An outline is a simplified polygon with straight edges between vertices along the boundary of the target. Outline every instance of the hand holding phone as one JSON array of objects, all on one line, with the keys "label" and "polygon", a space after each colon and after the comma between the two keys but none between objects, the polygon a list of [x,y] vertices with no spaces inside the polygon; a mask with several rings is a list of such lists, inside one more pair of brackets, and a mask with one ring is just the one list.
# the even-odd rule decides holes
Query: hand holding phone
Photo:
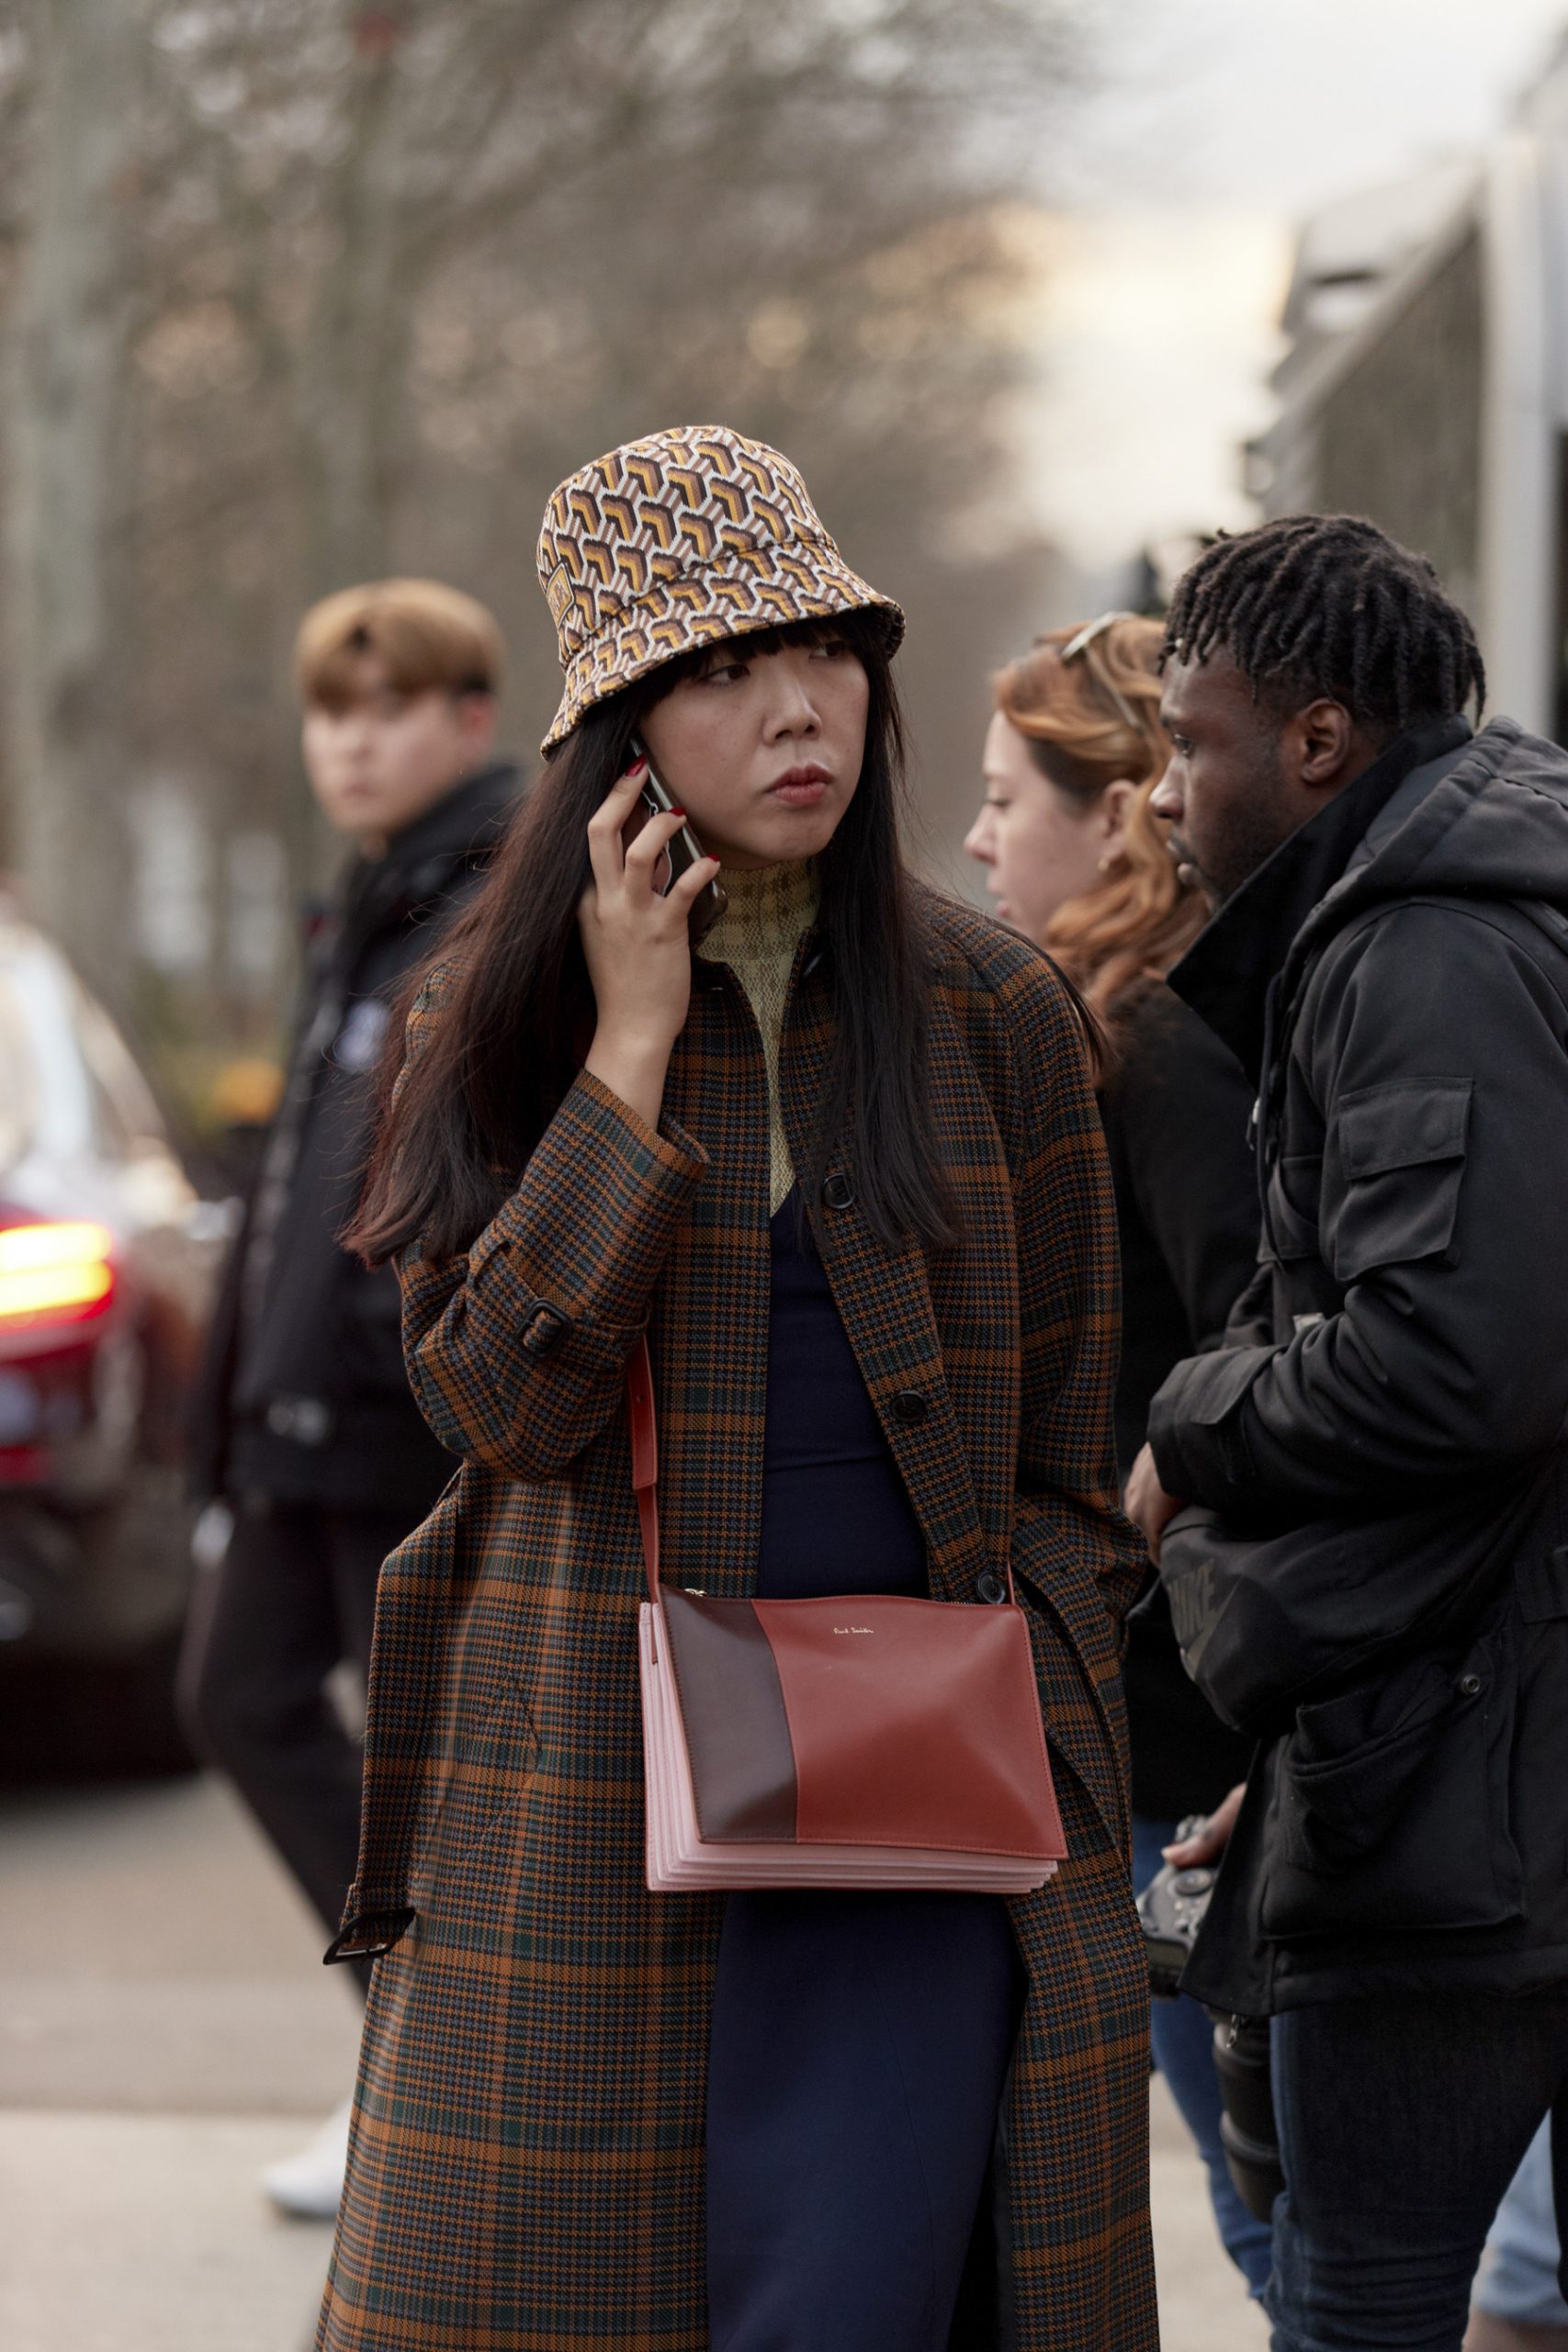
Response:
[{"label": "hand holding phone", "polygon": [[579,931],[595,1009],[595,1028],[582,1066],[651,1127],[658,1124],[670,1057],[688,1017],[694,978],[692,910],[695,901],[710,892],[718,864],[695,846],[672,880],[671,854],[685,819],[678,803],[652,817],[642,798],[647,766],[640,756],[617,779],[586,825],[590,876],[579,905]]},{"label": "hand holding phone", "polygon": [[[713,879],[700,890],[692,904],[688,921],[690,943],[694,948],[699,944],[728,908],[728,896],[716,879]],[[689,822],[683,821],[667,845],[667,876],[660,894],[664,896],[680,877],[706,855]],[[638,802],[647,818],[676,810],[678,802],[659,775],[641,739],[634,737],[631,747],[632,756],[645,761],[646,774]]]}]

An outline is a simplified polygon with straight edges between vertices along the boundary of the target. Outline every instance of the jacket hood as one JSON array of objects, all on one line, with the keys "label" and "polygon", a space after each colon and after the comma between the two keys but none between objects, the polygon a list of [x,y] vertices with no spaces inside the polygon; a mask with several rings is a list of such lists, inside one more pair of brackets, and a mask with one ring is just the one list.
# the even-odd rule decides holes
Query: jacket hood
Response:
[{"label": "jacket hood", "polygon": [[1459,894],[1493,899],[1544,900],[1568,910],[1568,752],[1552,742],[1527,734],[1514,720],[1499,718],[1489,724],[1423,788],[1420,771],[1410,776],[1370,826],[1360,851],[1302,929],[1298,946],[1332,930],[1369,901],[1399,897]]},{"label": "jacket hood", "polygon": [[1504,718],[1472,736],[1459,718],[1404,736],[1314,819],[1291,836],[1220,910],[1169,976],[1169,984],[1225,1041],[1256,1080],[1262,1065],[1267,1001],[1276,980],[1290,993],[1288,978],[1336,932],[1371,902],[1433,895],[1544,900],[1568,911],[1568,752]]},{"label": "jacket hood", "polygon": [[416,884],[425,865],[445,866],[488,857],[494,850],[516,803],[520,788],[519,771],[513,763],[502,761],[491,763],[457,785],[391,842],[384,856],[377,865],[405,878],[408,885]]},{"label": "jacket hood", "polygon": [[351,956],[362,953],[368,942],[387,931],[400,928],[423,909],[446,897],[463,875],[489,863],[520,797],[521,779],[515,764],[500,761],[479,771],[455,787],[393,840],[381,858],[355,858],[344,879],[342,898],[344,939]]}]

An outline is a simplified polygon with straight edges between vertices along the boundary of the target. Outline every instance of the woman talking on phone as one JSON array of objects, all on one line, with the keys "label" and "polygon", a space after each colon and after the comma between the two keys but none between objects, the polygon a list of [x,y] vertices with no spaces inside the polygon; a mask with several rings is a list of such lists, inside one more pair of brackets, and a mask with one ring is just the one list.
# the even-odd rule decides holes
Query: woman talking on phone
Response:
[{"label": "woman talking on phone", "polygon": [[[1005,2343],[1021,2352],[1151,2352],[1157,2340],[1146,2214],[1145,1988],[1127,1884],[1119,1649],[1142,1551],[1114,1508],[1111,1402],[1116,1340],[1114,1224],[1081,1027],[1070,991],[1032,947],[915,885],[899,858],[900,731],[890,667],[903,617],[846,567],[786,459],[721,427],[660,433],[584,467],[549,502],[538,557],[567,680],[543,772],[491,875],[422,986],[355,1238],[400,1266],[411,1377],[432,1426],[463,1465],[443,1501],[383,1571],[367,1735],[365,1843],[339,1951],[378,1957],[321,2345],[332,2352],[936,2352]],[[1034,1893],[795,1886],[753,1872],[749,1891],[651,1892],[637,1671],[646,1573],[707,1623],[749,1596],[757,1624],[845,1595],[837,1635],[865,1636],[913,1604],[964,1645],[1014,1625],[1036,1749],[1043,1711],[1067,1859]],[[723,1759],[743,1782],[795,1668],[750,1646]],[[649,1347],[660,1555],[649,1540],[650,1444],[625,1409]]]}]

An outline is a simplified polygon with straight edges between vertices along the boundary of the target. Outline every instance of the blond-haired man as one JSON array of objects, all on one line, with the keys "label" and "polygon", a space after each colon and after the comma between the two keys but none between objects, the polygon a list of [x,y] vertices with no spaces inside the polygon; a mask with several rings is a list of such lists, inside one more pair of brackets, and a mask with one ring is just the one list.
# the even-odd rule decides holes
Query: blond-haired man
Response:
[{"label": "blond-haired man", "polygon": [[[493,616],[469,597],[434,581],[393,580],[346,590],[312,607],[299,628],[295,657],[306,775],[327,820],[354,848],[328,908],[312,926],[290,1072],[225,1282],[210,1346],[197,1448],[201,1488],[232,1515],[232,1532],[192,1612],[183,1678],[187,1716],[199,1747],[236,1784],[329,1931],[334,1933],[357,1853],[360,1761],[326,1688],[339,1663],[367,1664],[378,1576],[384,1555],[425,1515],[454,1467],[411,1401],[401,1361],[397,1280],[389,1268],[368,1272],[339,1247],[367,1150],[375,1068],[398,984],[481,873],[516,798],[516,771],[491,757],[504,649]],[[346,2106],[305,2150],[263,2177],[271,2196],[289,2211],[330,2215],[336,2206],[346,2139]]]}]

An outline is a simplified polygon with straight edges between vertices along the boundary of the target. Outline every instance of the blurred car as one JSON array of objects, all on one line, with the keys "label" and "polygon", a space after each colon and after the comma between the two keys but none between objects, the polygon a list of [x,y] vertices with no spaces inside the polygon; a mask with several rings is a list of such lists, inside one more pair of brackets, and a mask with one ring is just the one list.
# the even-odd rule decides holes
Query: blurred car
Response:
[{"label": "blurred car", "polygon": [[0,1761],[9,1775],[34,1769],[174,1770],[189,1761],[174,1708],[174,1668],[193,1574],[182,1461],[185,1413],[224,1228],[224,1213],[198,1201],[174,1151],[151,1091],[117,1030],[58,951],[0,897]]}]

